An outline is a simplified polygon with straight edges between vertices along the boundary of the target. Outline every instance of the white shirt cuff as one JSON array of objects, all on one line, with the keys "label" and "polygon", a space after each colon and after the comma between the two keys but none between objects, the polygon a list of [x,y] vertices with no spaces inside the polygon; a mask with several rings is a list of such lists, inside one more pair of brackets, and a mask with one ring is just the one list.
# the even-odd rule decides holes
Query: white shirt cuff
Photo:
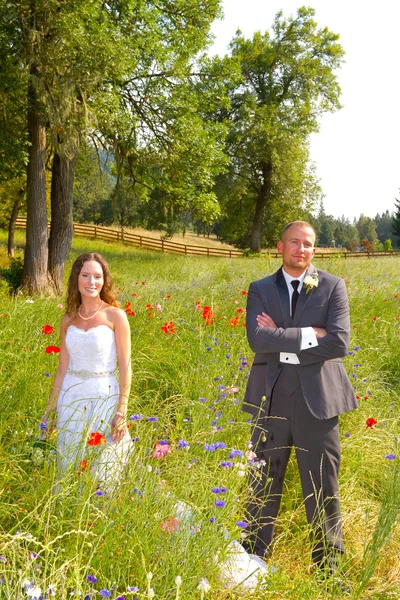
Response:
[{"label": "white shirt cuff", "polygon": [[[301,328],[301,350],[314,347],[318,345],[318,342],[314,331],[312,327]],[[297,354],[293,353],[284,353],[280,352],[280,362],[284,364],[300,364],[300,362]]]},{"label": "white shirt cuff", "polygon": [[306,328],[301,328],[301,350],[303,350],[317,346],[318,346],[318,342],[314,331],[312,327],[304,327]]},{"label": "white shirt cuff", "polygon": [[280,362],[284,364],[300,364],[299,358],[298,358],[297,354],[293,353],[282,353],[281,351],[280,356]]}]

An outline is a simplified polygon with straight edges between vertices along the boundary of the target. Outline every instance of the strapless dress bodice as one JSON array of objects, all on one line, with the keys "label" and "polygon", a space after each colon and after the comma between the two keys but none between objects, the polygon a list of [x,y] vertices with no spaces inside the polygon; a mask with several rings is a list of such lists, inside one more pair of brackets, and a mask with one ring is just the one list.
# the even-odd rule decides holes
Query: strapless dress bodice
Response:
[{"label": "strapless dress bodice", "polygon": [[104,372],[108,372],[115,371],[117,360],[115,337],[114,331],[105,324],[90,328],[86,331],[73,325],[68,326],[66,337],[66,345],[69,355],[69,360],[68,369],[73,371]]}]

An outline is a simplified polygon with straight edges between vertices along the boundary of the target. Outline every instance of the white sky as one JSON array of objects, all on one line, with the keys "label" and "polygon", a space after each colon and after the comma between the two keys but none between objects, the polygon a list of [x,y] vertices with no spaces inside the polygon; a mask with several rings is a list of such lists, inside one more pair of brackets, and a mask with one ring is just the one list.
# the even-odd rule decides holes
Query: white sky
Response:
[{"label": "white sky", "polygon": [[395,197],[399,197],[400,179],[400,45],[399,41],[400,7],[398,0],[382,0],[378,3],[355,0],[311,0],[307,2],[288,0],[223,0],[224,19],[213,24],[212,30],[216,39],[209,53],[223,55],[228,52],[228,45],[238,28],[249,39],[256,30],[266,31],[270,28],[277,12],[282,9],[285,17],[296,14],[298,8],[303,5],[310,6],[316,10],[315,19],[320,27],[326,26],[332,31],[340,34],[340,41],[346,53],[345,63],[337,73],[342,92],[341,101],[343,108],[338,112],[325,114],[321,121],[320,132],[311,139],[311,158],[316,163],[317,171],[325,197],[324,204],[326,213],[337,217],[343,214],[351,219],[362,213],[371,217],[386,210],[394,211]]}]

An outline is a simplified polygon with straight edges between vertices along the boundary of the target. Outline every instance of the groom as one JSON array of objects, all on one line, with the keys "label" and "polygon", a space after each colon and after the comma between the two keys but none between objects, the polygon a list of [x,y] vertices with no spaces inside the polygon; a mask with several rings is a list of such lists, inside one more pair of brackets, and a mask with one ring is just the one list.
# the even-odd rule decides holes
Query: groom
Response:
[{"label": "groom", "polygon": [[279,508],[286,469],[292,445],[295,449],[308,522],[310,526],[313,545],[312,557],[315,564],[335,571],[338,559],[344,551],[338,493],[338,478],[340,458],[338,415],[358,407],[355,396],[341,360],[348,350],[350,329],[348,301],[344,280],[317,269],[310,263],[314,255],[315,232],[310,224],[296,220],[285,227],[277,247],[282,256],[283,266],[274,274],[250,284],[247,307],[247,333],[249,344],[255,355],[245,395],[243,409],[253,415],[252,441],[258,460],[266,462],[252,484],[253,498],[249,508],[252,524],[248,542],[251,551],[262,557],[270,549]]}]

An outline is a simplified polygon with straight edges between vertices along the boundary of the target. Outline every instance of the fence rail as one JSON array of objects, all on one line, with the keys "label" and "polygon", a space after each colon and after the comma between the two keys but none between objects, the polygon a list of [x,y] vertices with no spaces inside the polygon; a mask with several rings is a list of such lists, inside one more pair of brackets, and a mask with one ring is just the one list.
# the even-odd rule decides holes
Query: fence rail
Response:
[{"label": "fence rail", "polygon": [[[131,233],[127,231],[108,228],[101,226],[77,223],[73,223],[74,233],[75,236],[95,238],[131,244],[144,249],[198,256],[226,257],[227,258],[239,257],[243,255],[243,251],[211,247],[205,247],[194,245],[181,244],[167,240],[160,240],[153,238]],[[400,254],[400,249],[396,250],[384,251],[354,252],[315,252],[315,258],[326,258],[333,259],[342,258],[346,259],[351,258],[366,258],[386,256],[394,256]],[[26,218],[20,217],[16,221],[16,228],[22,229],[26,229]],[[276,251],[262,253],[269,258],[278,258],[282,255]]]}]

